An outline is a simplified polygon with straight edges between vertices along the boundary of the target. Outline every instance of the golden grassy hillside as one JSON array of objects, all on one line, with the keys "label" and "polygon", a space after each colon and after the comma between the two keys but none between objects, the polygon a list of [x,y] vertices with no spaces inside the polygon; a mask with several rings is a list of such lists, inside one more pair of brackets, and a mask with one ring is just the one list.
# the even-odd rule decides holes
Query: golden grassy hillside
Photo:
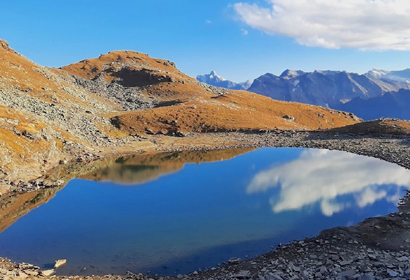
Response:
[{"label": "golden grassy hillside", "polygon": [[156,134],[171,134],[177,132],[202,132],[225,131],[238,131],[284,129],[310,130],[325,129],[353,124],[358,122],[357,118],[347,113],[339,112],[316,106],[311,106],[303,104],[278,101],[251,93],[243,91],[230,91],[229,94],[185,102],[174,106],[157,108],[149,110],[130,112],[123,112],[111,117],[112,123],[123,131],[132,134],[148,132]]}]

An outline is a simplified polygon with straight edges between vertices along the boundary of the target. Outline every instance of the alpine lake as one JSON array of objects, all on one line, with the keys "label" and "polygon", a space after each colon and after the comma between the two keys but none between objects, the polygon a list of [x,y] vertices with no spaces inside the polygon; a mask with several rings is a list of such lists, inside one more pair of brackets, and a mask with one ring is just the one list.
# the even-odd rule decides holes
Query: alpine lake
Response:
[{"label": "alpine lake", "polygon": [[133,272],[174,275],[217,266],[233,257],[245,259],[270,251],[279,244],[317,235],[320,231],[334,227],[354,225],[368,217],[383,215],[396,211],[399,200],[410,187],[410,171],[397,165],[376,159],[338,151],[290,148],[264,148],[256,150],[251,149],[180,152],[123,157],[107,161],[72,180],[48,200],[19,218],[0,233],[0,255],[17,262],[28,262],[44,268],[51,268],[57,259],[67,259],[67,264],[57,270],[58,274],[71,275],[83,275]]}]

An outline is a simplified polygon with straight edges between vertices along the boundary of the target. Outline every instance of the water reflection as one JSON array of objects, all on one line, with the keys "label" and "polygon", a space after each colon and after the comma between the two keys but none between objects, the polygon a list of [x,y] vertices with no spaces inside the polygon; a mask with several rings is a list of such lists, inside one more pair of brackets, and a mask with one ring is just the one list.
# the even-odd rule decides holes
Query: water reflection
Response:
[{"label": "water reflection", "polygon": [[251,151],[255,149],[249,148],[241,149],[204,150],[198,151],[189,151],[173,152],[149,154],[141,154],[122,157],[110,160],[109,163],[91,172],[76,176],[79,178],[97,181],[108,181],[126,185],[141,184],[156,180],[162,176],[176,172],[180,170],[188,163],[195,163],[212,162],[226,160]]},{"label": "water reflection", "polygon": [[[323,215],[330,216],[352,206],[354,204],[361,208],[374,204],[377,200],[385,200],[396,204],[401,196],[400,187],[410,188],[410,172],[406,169],[393,164],[376,159],[343,152],[323,150],[306,150],[301,153],[300,157],[285,164],[272,167],[257,173],[253,178],[247,188],[247,193],[251,194],[263,192],[273,189],[278,189],[280,193],[270,197],[270,204],[274,213],[290,210],[297,210],[319,202]],[[353,195],[353,200],[342,199],[348,195]],[[390,186],[386,190],[386,185]]]},{"label": "water reflection", "polygon": [[[0,220],[1,225],[35,207],[24,208],[30,205],[36,206],[33,210],[0,233],[0,251],[2,256],[21,262],[28,262],[45,267],[56,259],[66,258],[69,262],[57,272],[64,274],[100,274],[150,271],[154,273],[167,274],[188,273],[203,267],[214,266],[233,257],[254,256],[268,251],[276,244],[315,235],[324,229],[354,224],[368,217],[387,214],[397,210],[391,202],[397,200],[400,186],[409,186],[410,178],[409,171],[395,165],[372,159],[339,152],[284,148],[268,148],[245,153],[249,150],[225,150],[217,151],[146,154],[96,162],[85,166],[74,164],[64,170],[58,169],[52,176],[59,178],[85,178],[72,180],[50,200],[54,193],[43,196],[49,201],[38,207],[39,198],[23,197],[12,204],[7,201],[5,211],[0,210],[0,215],[9,215],[12,219]],[[310,211],[284,211],[294,209],[307,209]],[[195,164],[201,162],[214,162],[203,164]]]}]

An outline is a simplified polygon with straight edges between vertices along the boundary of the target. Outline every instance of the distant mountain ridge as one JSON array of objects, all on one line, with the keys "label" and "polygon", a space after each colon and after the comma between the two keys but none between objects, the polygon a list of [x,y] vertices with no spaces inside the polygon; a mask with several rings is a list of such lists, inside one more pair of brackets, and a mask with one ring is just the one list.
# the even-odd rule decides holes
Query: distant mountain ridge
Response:
[{"label": "distant mountain ridge", "polygon": [[410,69],[406,69],[399,71],[389,71],[378,69],[373,69],[368,72],[365,75],[369,77],[369,78],[373,78],[383,80],[390,80],[400,82],[410,83]]},{"label": "distant mountain ridge", "polygon": [[298,102],[334,108],[340,104],[347,102],[357,97],[365,99],[382,96],[385,92],[394,92],[403,89],[410,89],[410,68],[402,71],[394,71],[372,70],[363,75],[344,71],[319,71],[309,72],[286,70],[279,76],[268,73],[256,79],[248,90],[278,100]]},{"label": "distant mountain ridge", "polygon": [[210,74],[199,75],[195,78],[199,81],[213,86],[219,87],[236,90],[246,90],[251,86],[252,82],[248,80],[248,81],[240,83],[238,83],[231,81],[227,80],[224,78],[218,75],[215,71],[211,71]]},{"label": "distant mountain ridge", "polygon": [[402,89],[397,92],[392,92],[386,93],[382,96],[371,98],[366,100],[358,97],[353,99],[345,104],[340,104],[334,108],[336,109],[351,112],[355,114],[361,118],[365,120],[372,120],[382,118],[396,118],[406,120],[410,120],[410,90],[406,90]]}]

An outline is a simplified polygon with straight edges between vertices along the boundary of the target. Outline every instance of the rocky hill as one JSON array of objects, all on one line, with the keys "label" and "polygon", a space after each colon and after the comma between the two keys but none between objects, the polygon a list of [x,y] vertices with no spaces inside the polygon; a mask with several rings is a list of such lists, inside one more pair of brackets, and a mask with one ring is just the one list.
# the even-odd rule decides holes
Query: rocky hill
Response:
[{"label": "rocky hill", "polygon": [[171,61],[152,58],[147,55],[131,51],[114,51],[96,58],[84,60],[58,69],[44,67],[34,63],[11,49],[5,41],[0,41],[0,158],[0,192],[7,191],[11,185],[20,187],[25,186],[20,180],[25,181],[39,177],[55,166],[70,160],[81,161],[103,157],[109,154],[153,150],[158,149],[154,135],[185,136],[195,132],[223,131],[242,130],[297,129],[302,130],[323,129],[348,125],[359,121],[354,115],[318,107],[301,104],[276,101],[253,93],[242,91],[232,91],[204,84],[180,72]]},{"label": "rocky hill", "polygon": [[213,86],[236,90],[246,90],[251,86],[252,82],[248,80],[248,81],[240,83],[237,83],[226,79],[218,75],[215,71],[211,71],[210,74],[199,75],[195,78],[199,81]]},{"label": "rocky hill", "polygon": [[256,79],[248,90],[278,100],[292,101],[334,108],[341,103],[347,102],[358,97],[365,99],[382,96],[386,92],[396,91],[400,89],[410,89],[410,83],[403,78],[404,72],[389,74],[381,74],[375,71],[362,75],[341,71],[321,71],[307,72],[286,70],[279,76],[267,73]]}]

